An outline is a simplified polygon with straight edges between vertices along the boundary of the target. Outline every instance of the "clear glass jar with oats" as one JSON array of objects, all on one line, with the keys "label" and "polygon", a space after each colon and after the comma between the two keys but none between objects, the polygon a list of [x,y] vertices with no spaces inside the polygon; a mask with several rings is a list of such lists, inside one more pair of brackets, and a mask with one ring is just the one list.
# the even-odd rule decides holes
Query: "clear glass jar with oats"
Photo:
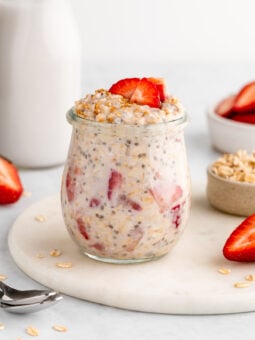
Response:
[{"label": "clear glass jar with oats", "polygon": [[63,175],[61,195],[63,216],[68,230],[73,240],[88,257],[105,262],[118,263],[133,263],[147,261],[158,258],[168,253],[184,230],[189,215],[190,203],[190,182],[186,156],[183,130],[186,124],[186,115],[179,101],[174,97],[165,93],[165,87],[161,88],[162,79],[148,78],[132,78],[119,81],[108,90],[98,90],[93,94],[87,95],[76,103],[75,107],[68,111],[67,118],[73,129],[69,152]]}]

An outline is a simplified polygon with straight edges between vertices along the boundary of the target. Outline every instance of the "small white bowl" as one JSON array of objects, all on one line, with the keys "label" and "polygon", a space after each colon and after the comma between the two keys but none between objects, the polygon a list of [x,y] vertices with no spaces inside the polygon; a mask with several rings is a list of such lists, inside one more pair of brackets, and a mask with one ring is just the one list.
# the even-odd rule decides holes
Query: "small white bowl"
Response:
[{"label": "small white bowl", "polygon": [[240,149],[245,149],[248,153],[252,153],[255,149],[255,125],[239,122],[226,118],[219,116],[215,111],[215,107],[218,105],[215,105],[207,111],[208,128],[212,146],[219,151],[226,153],[234,153]]}]

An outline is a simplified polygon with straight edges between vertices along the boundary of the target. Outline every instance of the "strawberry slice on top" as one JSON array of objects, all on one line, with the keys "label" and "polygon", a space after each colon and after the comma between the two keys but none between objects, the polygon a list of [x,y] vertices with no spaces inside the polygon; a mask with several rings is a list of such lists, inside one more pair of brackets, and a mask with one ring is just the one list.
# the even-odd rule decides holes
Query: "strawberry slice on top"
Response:
[{"label": "strawberry slice on top", "polygon": [[149,78],[141,78],[143,79],[135,78],[129,78],[123,79],[112,85],[108,92],[115,94],[121,95],[132,103],[136,103],[140,105],[147,105],[154,108],[160,108],[161,102],[165,100],[166,96],[166,86],[164,80],[161,78]]},{"label": "strawberry slice on top", "polygon": [[160,94],[158,89],[157,86],[150,81],[145,78],[142,78],[137,85],[136,89],[135,90],[130,99],[131,102],[136,103],[142,105],[147,105],[151,107],[158,108],[160,108],[161,103],[160,100]]},{"label": "strawberry slice on top", "polygon": [[157,88],[158,89],[161,102],[164,102],[167,96],[167,89],[165,81],[163,78],[157,78],[151,77],[149,78],[145,78],[154,84]]},{"label": "strawberry slice on top", "polygon": [[244,220],[231,234],[224,245],[223,252],[224,255],[228,260],[242,262],[251,262],[255,261],[255,213]]},{"label": "strawberry slice on top", "polygon": [[255,110],[255,81],[254,81],[245,85],[240,91],[237,95],[236,98],[234,105],[233,110],[240,113],[244,112],[253,111]]},{"label": "strawberry slice on top", "polygon": [[110,89],[108,90],[113,94],[122,95],[124,98],[129,99],[130,99],[138,84],[140,80],[139,78],[125,78],[127,79],[123,79],[112,85]]},{"label": "strawberry slice on top", "polygon": [[20,197],[23,191],[23,189],[19,175],[17,170],[15,166],[9,161],[1,157],[0,158],[0,204],[8,204],[16,202]]}]

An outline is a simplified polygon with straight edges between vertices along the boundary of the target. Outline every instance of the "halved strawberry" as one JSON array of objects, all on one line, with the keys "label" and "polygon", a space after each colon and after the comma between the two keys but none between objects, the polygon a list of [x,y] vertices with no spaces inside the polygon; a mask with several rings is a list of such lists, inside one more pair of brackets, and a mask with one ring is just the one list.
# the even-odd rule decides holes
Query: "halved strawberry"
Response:
[{"label": "halved strawberry", "polygon": [[223,252],[224,255],[228,260],[242,262],[251,262],[255,261],[255,213],[244,220],[231,234],[224,245]]},{"label": "halved strawberry", "polygon": [[123,179],[122,174],[117,171],[112,169],[110,175],[108,183],[108,187],[107,196],[109,200],[112,200],[115,192],[118,192],[121,186]]},{"label": "halved strawberry", "polygon": [[161,103],[160,100],[160,95],[157,86],[150,81],[145,78],[142,78],[137,85],[135,90],[132,95],[130,99],[131,102],[136,103],[142,105],[149,105],[150,107],[159,108]]},{"label": "halved strawberry", "polygon": [[151,77],[149,78],[145,78],[154,84],[157,88],[159,92],[160,99],[162,102],[166,99],[167,95],[167,90],[165,80],[162,78],[155,78]]},{"label": "halved strawberry", "polygon": [[255,81],[253,81],[244,86],[237,95],[233,109],[234,111],[239,112],[244,112],[251,111],[255,110]]},{"label": "halved strawberry", "polygon": [[236,95],[232,95],[224,99],[216,106],[215,111],[217,114],[223,117],[228,117],[232,114],[233,110],[234,102],[235,104]]},{"label": "halved strawberry", "polygon": [[132,95],[136,88],[136,87],[140,80],[139,78],[125,78],[112,85],[110,89],[108,90],[113,94],[122,95],[124,98],[129,99],[130,99]]},{"label": "halved strawberry", "polygon": [[245,123],[251,124],[255,124],[255,110],[254,112],[246,113],[240,113],[234,114],[231,118],[232,120]]},{"label": "halved strawberry", "polygon": [[16,202],[20,197],[23,191],[23,189],[21,181],[17,170],[15,166],[9,161],[1,157],[0,158],[0,204],[8,204]]}]

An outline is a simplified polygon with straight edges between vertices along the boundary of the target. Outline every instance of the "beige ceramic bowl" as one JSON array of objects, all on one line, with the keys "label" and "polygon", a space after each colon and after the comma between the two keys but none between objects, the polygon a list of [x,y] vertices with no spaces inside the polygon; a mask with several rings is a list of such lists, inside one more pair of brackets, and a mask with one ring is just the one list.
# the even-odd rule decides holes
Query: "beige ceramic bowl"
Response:
[{"label": "beige ceramic bowl", "polygon": [[227,153],[233,153],[240,149],[244,149],[251,153],[255,148],[255,125],[235,121],[230,119],[224,118],[215,113],[215,109],[216,105],[207,110],[207,118],[209,134],[211,142],[214,148],[222,152]]},{"label": "beige ceramic bowl", "polygon": [[226,179],[218,176],[212,172],[211,167],[213,166],[209,166],[207,170],[207,197],[210,204],[217,209],[224,212],[235,215],[244,216],[248,216],[255,213],[255,184],[239,182]]}]

